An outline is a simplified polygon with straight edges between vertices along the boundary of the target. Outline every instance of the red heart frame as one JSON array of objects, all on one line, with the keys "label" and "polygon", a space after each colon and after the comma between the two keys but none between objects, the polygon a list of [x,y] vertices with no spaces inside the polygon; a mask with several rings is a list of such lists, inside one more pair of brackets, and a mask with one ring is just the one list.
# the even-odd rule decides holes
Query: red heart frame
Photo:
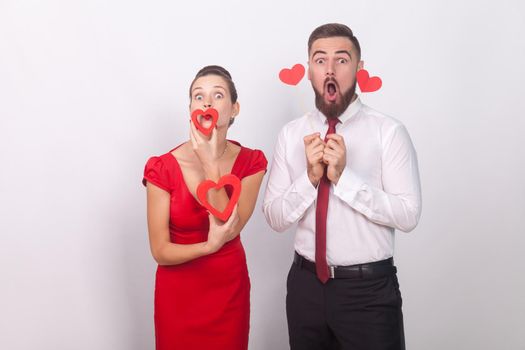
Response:
[{"label": "red heart frame", "polygon": [[373,77],[369,77],[369,74],[367,70],[363,69],[362,69],[358,71],[356,76],[361,92],[372,92],[376,91],[380,89],[382,85],[382,81],[380,77],[375,76]]},{"label": "red heart frame", "polygon": [[[200,201],[204,207],[208,209],[213,215],[223,221],[227,221],[231,214],[235,205],[237,204],[240,196],[241,190],[241,183],[240,179],[236,176],[232,174],[228,174],[221,177],[217,183],[211,180],[206,180],[200,183],[197,189],[197,196]],[[223,212],[219,211],[210,204],[207,199],[207,194],[210,189],[214,188],[218,189],[223,187],[227,185],[231,185],[233,187],[233,191],[228,204]]]},{"label": "red heart frame", "polygon": [[290,85],[296,85],[301,81],[304,76],[305,72],[305,67],[301,64],[295,64],[291,69],[285,68],[280,71],[279,76],[280,80],[284,83]]},{"label": "red heart frame", "polygon": [[[217,110],[213,108],[209,108],[204,111],[200,109],[194,110],[191,115],[191,119],[195,125],[198,130],[205,135],[209,136],[216,125],[218,120],[219,115]],[[211,125],[207,128],[203,127],[201,123],[199,122],[198,117],[200,115],[207,119],[211,117],[212,121]]]}]

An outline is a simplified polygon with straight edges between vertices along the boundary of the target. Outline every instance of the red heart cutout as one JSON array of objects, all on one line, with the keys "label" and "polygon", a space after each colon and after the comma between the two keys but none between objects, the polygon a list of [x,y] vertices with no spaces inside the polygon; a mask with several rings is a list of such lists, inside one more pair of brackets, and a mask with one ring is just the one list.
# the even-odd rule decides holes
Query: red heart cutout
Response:
[{"label": "red heart cutout", "polygon": [[[218,111],[213,108],[209,108],[205,111],[198,109],[194,110],[191,116],[191,118],[197,129],[203,133],[204,135],[209,136],[216,125],[218,120]],[[198,118],[199,114],[202,117],[207,120],[212,119],[211,125],[207,128],[203,127]]]},{"label": "red heart cutout", "polygon": [[[200,201],[204,207],[208,209],[213,215],[223,221],[227,221],[231,214],[235,205],[236,205],[240,196],[241,190],[241,183],[240,179],[236,176],[232,174],[223,175],[219,180],[217,184],[211,180],[206,180],[200,183],[197,189],[197,196]],[[210,204],[207,199],[207,192],[212,188],[218,189],[223,187],[227,185],[231,185],[233,187],[233,191],[228,204],[223,212],[219,211]]]},{"label": "red heart cutout", "polygon": [[376,76],[372,77],[369,77],[369,74],[367,70],[363,69],[357,72],[357,79],[361,92],[372,92],[376,91],[380,89],[382,85],[382,82],[380,78]]},{"label": "red heart cutout", "polygon": [[280,71],[279,76],[280,79],[283,83],[291,85],[297,85],[301,80],[304,76],[305,72],[305,69],[303,65],[299,64],[296,64],[290,69],[285,68]]}]

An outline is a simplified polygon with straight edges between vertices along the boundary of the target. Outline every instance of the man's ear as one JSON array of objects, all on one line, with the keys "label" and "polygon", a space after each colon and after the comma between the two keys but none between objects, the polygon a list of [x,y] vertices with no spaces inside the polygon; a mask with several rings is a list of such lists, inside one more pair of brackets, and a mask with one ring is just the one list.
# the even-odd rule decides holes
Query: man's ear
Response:
[{"label": "man's ear", "polygon": [[311,81],[311,77],[310,64],[310,60],[308,60],[307,67],[307,77],[309,81]]},{"label": "man's ear", "polygon": [[364,61],[362,60],[360,60],[358,64],[357,69],[358,71],[363,69],[364,65]]}]

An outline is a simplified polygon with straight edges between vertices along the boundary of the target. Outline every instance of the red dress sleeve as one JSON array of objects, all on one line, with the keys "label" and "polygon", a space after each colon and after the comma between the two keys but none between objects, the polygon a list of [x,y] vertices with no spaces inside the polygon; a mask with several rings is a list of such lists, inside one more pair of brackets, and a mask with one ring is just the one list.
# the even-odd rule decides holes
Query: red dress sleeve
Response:
[{"label": "red dress sleeve", "polygon": [[145,166],[143,178],[142,182],[145,187],[147,182],[149,182],[166,191],[171,193],[171,186],[170,186],[168,169],[165,165],[161,157],[155,157],[150,158],[147,162]]},{"label": "red dress sleeve", "polygon": [[253,150],[250,155],[250,159],[246,168],[243,174],[243,178],[257,173],[264,170],[266,172],[268,162],[264,154],[261,150]]}]

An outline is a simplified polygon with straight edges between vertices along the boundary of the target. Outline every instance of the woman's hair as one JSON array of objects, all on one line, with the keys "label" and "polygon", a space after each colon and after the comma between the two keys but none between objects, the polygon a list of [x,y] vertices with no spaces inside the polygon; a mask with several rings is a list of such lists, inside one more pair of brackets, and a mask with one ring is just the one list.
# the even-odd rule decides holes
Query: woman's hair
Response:
[{"label": "woman's hair", "polygon": [[232,104],[237,102],[238,95],[233,81],[229,72],[224,68],[220,66],[216,65],[209,65],[211,66],[206,66],[199,70],[192,82],[190,86],[189,95],[191,100],[191,92],[194,84],[197,79],[204,76],[211,75],[216,75],[222,77],[226,81],[230,93],[231,99]]}]

